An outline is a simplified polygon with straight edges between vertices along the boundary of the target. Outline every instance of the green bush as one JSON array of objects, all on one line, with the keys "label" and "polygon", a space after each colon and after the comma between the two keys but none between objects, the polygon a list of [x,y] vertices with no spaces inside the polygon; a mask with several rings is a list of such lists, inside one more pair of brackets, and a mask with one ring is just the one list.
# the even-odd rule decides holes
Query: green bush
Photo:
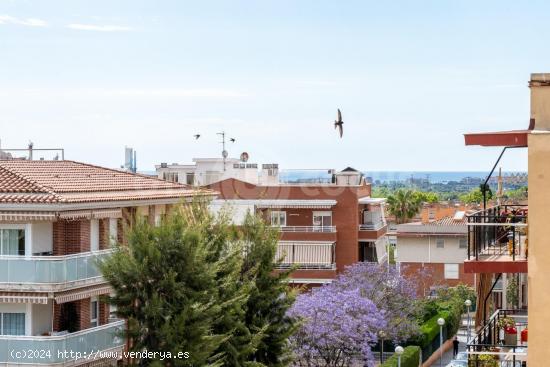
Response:
[{"label": "green bush", "polygon": [[440,329],[439,325],[437,323],[437,319],[441,318],[445,319],[447,325],[448,320],[450,316],[448,312],[443,311],[437,314],[424,323],[420,327],[420,336],[414,341],[422,348],[424,348],[431,344],[434,339],[438,336]]},{"label": "green bush", "polygon": [[[418,367],[420,359],[420,350],[421,350],[419,346],[407,346],[404,350],[404,352],[401,357],[401,367]],[[398,358],[395,354],[383,363],[380,367],[398,367]]]}]

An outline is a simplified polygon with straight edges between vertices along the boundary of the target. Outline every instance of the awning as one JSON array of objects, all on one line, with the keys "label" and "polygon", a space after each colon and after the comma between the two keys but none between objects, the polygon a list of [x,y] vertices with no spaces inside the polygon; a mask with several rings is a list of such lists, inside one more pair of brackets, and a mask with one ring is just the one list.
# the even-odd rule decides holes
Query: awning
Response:
[{"label": "awning", "polygon": [[38,292],[0,292],[0,303],[20,303],[43,304],[48,304],[48,293]]},{"label": "awning", "polygon": [[113,209],[93,210],[68,211],[59,213],[59,219],[66,219],[70,220],[75,219],[91,219],[114,218],[122,218],[122,209],[118,208]]},{"label": "awning", "polygon": [[56,214],[53,212],[28,212],[6,211],[0,211],[0,221],[41,221],[39,220],[48,221],[52,221],[56,219]]},{"label": "awning", "polygon": [[359,198],[358,203],[361,204],[366,204],[379,205],[384,203],[388,199],[384,198],[372,198],[368,196],[366,197]]},{"label": "awning", "polygon": [[112,292],[112,288],[108,285],[97,286],[77,289],[74,290],[57,293],[54,298],[56,303],[60,304],[79,300],[91,297],[109,294]]},{"label": "awning", "polygon": [[259,200],[254,203],[258,209],[263,209],[267,208],[276,209],[289,208],[310,209],[308,208],[317,209],[329,209],[337,204],[336,200]]},{"label": "awning", "polygon": [[465,145],[496,146],[527,147],[527,136],[533,131],[529,130],[514,130],[512,131],[489,132],[481,133],[472,133],[464,134],[465,140]]}]

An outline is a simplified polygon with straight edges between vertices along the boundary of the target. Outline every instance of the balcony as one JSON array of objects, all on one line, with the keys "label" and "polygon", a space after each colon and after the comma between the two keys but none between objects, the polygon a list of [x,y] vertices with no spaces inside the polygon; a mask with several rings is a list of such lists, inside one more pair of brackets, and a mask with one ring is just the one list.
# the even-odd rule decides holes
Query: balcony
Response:
[{"label": "balcony", "polygon": [[335,243],[291,243],[279,242],[278,247],[277,245],[276,259],[282,259],[282,262],[277,266],[282,269],[287,269],[293,266],[295,266],[301,269],[326,269],[330,270],[335,269]]},{"label": "balcony", "polygon": [[465,262],[465,272],[472,273],[527,273],[528,242],[527,237],[527,206],[515,205],[503,205],[486,209],[485,211],[480,211],[468,216],[468,258]]},{"label": "balcony", "polygon": [[336,241],[336,227],[334,226],[273,226],[281,232],[280,237],[281,241],[323,241],[332,242]]},{"label": "balcony", "polygon": [[[527,342],[526,338],[527,328],[527,312],[524,310],[497,310],[491,317],[487,323],[468,343],[466,348],[468,355],[470,367],[480,367],[493,366],[488,362],[481,359],[480,355],[489,355],[496,359],[499,366],[506,367],[517,367],[521,366],[523,362],[527,360]],[[503,325],[505,321],[513,321],[515,333],[509,333],[505,332]],[[521,336],[525,335],[525,339]]]},{"label": "balcony", "polygon": [[121,334],[124,329],[125,321],[117,321],[105,325],[63,335],[53,336],[0,336],[0,365],[54,365],[73,366],[80,365],[103,359],[100,353],[115,354],[120,355],[124,347],[125,341]]},{"label": "balcony", "polygon": [[0,256],[0,288],[5,291],[21,291],[25,290],[42,291],[61,291],[76,287],[98,284],[104,281],[95,263],[110,255],[113,251],[109,249],[100,251],[82,253],[64,256]]}]

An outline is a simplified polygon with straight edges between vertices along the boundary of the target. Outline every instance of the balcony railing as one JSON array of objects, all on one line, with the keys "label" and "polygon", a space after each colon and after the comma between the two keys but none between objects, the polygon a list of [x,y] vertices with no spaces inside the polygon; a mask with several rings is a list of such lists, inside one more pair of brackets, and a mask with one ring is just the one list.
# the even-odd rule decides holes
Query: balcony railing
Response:
[{"label": "balcony railing", "polygon": [[288,243],[279,243],[277,247],[276,260],[282,259],[282,262],[277,266],[280,268],[288,268],[295,266],[301,269],[335,269],[335,244],[333,243],[306,244]]},{"label": "balcony railing", "polygon": [[362,231],[372,231],[381,229],[385,225],[384,222],[380,221],[379,222],[369,223],[364,223],[359,225],[359,230]]},{"label": "balcony railing", "polygon": [[82,283],[94,283],[102,280],[100,272],[95,263],[110,255],[112,250],[105,250],[62,256],[0,256],[0,283],[3,288],[11,288],[15,287],[19,289],[26,286],[31,287],[35,290],[58,290],[61,288]]},{"label": "balcony railing", "polygon": [[502,205],[480,211],[468,216],[468,260],[478,260],[482,257],[504,255],[508,256],[514,261],[517,259],[526,259],[527,255],[526,236],[527,218],[527,206],[513,205]]},{"label": "balcony railing", "polygon": [[76,365],[93,362],[95,360],[103,359],[108,355],[119,355],[124,345],[125,341],[122,335],[125,325],[124,321],[117,321],[108,324],[60,336],[0,336],[0,365],[27,365],[31,366],[52,364],[59,365]]},{"label": "balcony railing", "polygon": [[320,232],[331,233],[336,232],[336,227],[334,226],[272,226],[277,228],[282,232],[300,232],[304,233],[315,232]]},{"label": "balcony railing", "polygon": [[[527,311],[523,310],[497,310],[482,329],[467,343],[467,351],[469,358],[469,367],[478,367],[493,366],[486,361],[480,359],[480,355],[489,355],[498,360],[499,366],[510,367],[519,367],[523,361],[527,361],[527,342],[522,339],[522,332],[527,329]],[[514,329],[515,333],[506,333],[501,323],[505,317],[513,320],[515,325]]]}]

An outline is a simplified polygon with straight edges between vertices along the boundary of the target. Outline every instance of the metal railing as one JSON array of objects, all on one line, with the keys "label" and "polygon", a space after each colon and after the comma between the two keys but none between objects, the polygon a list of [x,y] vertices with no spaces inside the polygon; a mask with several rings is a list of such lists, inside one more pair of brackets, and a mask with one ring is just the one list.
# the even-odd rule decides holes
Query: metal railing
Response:
[{"label": "metal railing", "polygon": [[[480,359],[480,355],[489,355],[498,360],[499,366],[511,366],[509,367],[521,366],[521,363],[527,359],[527,343],[523,344],[521,337],[523,330],[527,329],[527,311],[523,310],[501,310],[496,311],[487,322],[483,328],[469,341],[466,348],[469,358],[469,367],[479,367],[492,366],[487,361]],[[510,318],[514,320],[516,334],[505,334],[500,322],[504,318]]]},{"label": "metal railing", "polygon": [[502,205],[486,209],[467,216],[468,224],[468,260],[474,259],[479,260],[480,256],[509,255],[515,261],[517,257],[526,258],[525,244],[527,221],[527,206],[521,205]]},{"label": "metal railing", "polygon": [[282,232],[307,232],[305,233],[314,232],[336,232],[336,226],[272,226],[276,228],[277,228]]},{"label": "metal railing", "polygon": [[126,341],[122,335],[125,327],[125,321],[117,321],[111,323],[73,333],[53,336],[0,336],[0,365],[27,365],[32,366],[53,364],[58,365],[75,365],[92,362],[105,356],[103,352],[111,352],[119,355]]},{"label": "metal railing", "polygon": [[65,284],[101,277],[101,273],[95,263],[108,256],[112,253],[111,249],[104,250],[61,256],[0,256],[0,284],[7,284],[11,283],[18,284]]},{"label": "metal railing", "polygon": [[371,223],[367,223],[359,224],[359,230],[362,231],[367,231],[378,230],[384,227],[385,224],[381,221],[379,222]]}]

